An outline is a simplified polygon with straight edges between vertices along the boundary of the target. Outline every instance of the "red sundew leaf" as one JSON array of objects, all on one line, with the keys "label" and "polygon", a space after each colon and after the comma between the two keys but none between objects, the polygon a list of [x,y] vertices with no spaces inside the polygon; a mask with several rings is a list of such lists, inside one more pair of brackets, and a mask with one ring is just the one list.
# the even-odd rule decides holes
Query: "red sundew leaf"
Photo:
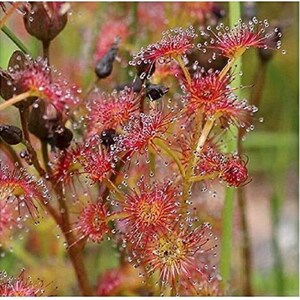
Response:
[{"label": "red sundew leaf", "polygon": [[229,186],[233,186],[237,187],[249,183],[250,179],[249,178],[247,167],[248,160],[244,161],[241,157],[234,155],[230,155],[226,161],[222,166],[221,164],[220,177],[225,181],[226,181]]},{"label": "red sundew leaf", "polygon": [[46,204],[49,201],[50,197],[48,193],[48,190],[42,179],[36,181],[35,177],[27,173],[25,169],[17,167],[13,170],[9,170],[8,167],[3,165],[0,160],[0,201],[4,201],[13,202],[15,199],[18,203],[18,208],[25,206],[33,217],[36,217],[38,212],[37,207],[34,202],[42,202]]},{"label": "red sundew leaf", "polygon": [[143,114],[145,113],[140,114],[140,118],[137,118],[131,121],[124,129],[126,132],[126,134],[120,136],[117,145],[118,151],[123,151],[129,153],[130,158],[135,154],[139,154],[141,155],[147,152],[149,146],[151,145],[155,148],[153,141],[156,138],[161,139],[165,139],[165,135],[171,123],[175,121],[175,117],[172,117],[171,114],[164,115],[160,112],[156,111],[152,111],[149,115]]},{"label": "red sundew leaf", "polygon": [[118,126],[122,126],[126,124],[132,116],[134,116],[138,111],[139,106],[138,105],[138,98],[136,94],[131,88],[126,88],[118,93],[113,93],[109,95],[103,94],[90,101],[87,106],[88,110],[87,118],[88,130],[88,136],[100,133],[105,130],[112,129],[116,130]]},{"label": "red sundew leaf", "polygon": [[0,201],[0,238],[5,235],[6,231],[7,232],[17,224],[17,220],[16,222],[14,215],[13,214],[12,204],[11,206],[9,203],[2,201]]},{"label": "red sundew leaf", "polygon": [[275,46],[280,44],[278,44],[278,31],[277,27],[273,32],[267,32],[267,28],[270,26],[267,20],[259,21],[254,17],[252,20],[247,23],[243,23],[241,19],[232,29],[221,24],[216,27],[217,32],[212,31],[211,26],[206,27],[209,33],[205,32],[201,32],[201,35],[209,37],[209,46],[206,41],[203,46],[201,43],[197,46],[201,49],[209,48],[216,49],[220,50],[223,56],[230,58],[234,58],[239,51],[244,51],[249,48],[264,48],[264,49],[277,47]]},{"label": "red sundew leaf", "polygon": [[188,29],[177,28],[171,29],[163,33],[162,39],[158,42],[141,49],[133,58],[131,65],[134,65],[144,63],[152,63],[156,61],[163,63],[170,62],[170,59],[180,55],[184,55],[188,51],[194,48],[194,40],[197,36],[193,27],[191,25]]},{"label": "red sundew leaf", "polygon": [[80,162],[85,150],[84,143],[80,144],[77,144],[73,146],[66,150],[60,152],[59,156],[57,157],[53,163],[53,174],[54,180],[58,182],[63,181],[67,185],[70,181],[73,175],[79,174],[79,170],[81,166]]},{"label": "red sundew leaf", "polygon": [[42,280],[38,280],[35,284],[30,277],[25,278],[25,271],[23,270],[18,277],[14,278],[15,277],[8,277],[6,272],[0,272],[0,295],[7,297],[14,297],[18,296],[23,297],[34,297],[45,296],[45,288],[44,284]]},{"label": "red sundew leaf", "polygon": [[93,151],[95,150],[87,151],[86,152],[86,156],[83,158],[81,160],[85,174],[94,182],[100,182],[104,179],[112,172],[114,172],[114,159],[105,149],[99,148],[99,151]]},{"label": "red sundew leaf", "polygon": [[177,223],[172,230],[166,233],[156,233],[144,249],[135,252],[135,256],[140,258],[141,263],[146,269],[148,274],[150,275],[157,271],[159,272],[159,280],[162,292],[167,286],[174,288],[176,291],[177,282],[181,282],[182,279],[188,279],[188,284],[193,286],[192,277],[193,272],[198,274],[198,280],[200,280],[204,269],[209,271],[209,266],[203,262],[211,253],[214,253],[216,247],[215,238],[211,231],[211,227],[209,224],[205,223],[194,229],[190,229],[187,227],[182,227]]},{"label": "red sundew leaf", "polygon": [[171,182],[166,182],[163,184],[153,184],[149,186],[142,181],[137,192],[136,188],[125,195],[124,203],[122,203],[122,211],[129,216],[123,219],[126,225],[126,233],[125,231],[126,240],[133,244],[133,247],[140,246],[147,242],[155,233],[167,231],[178,218],[178,191],[171,184]]},{"label": "red sundew leaf", "polygon": [[212,272],[208,270],[203,269],[200,277],[198,272],[192,272],[191,278],[184,278],[180,281],[179,294],[183,296],[224,296],[226,295],[221,278],[218,274],[211,274]]},{"label": "red sundew leaf", "polygon": [[108,211],[106,207],[101,200],[100,200],[95,203],[89,203],[81,212],[75,225],[75,229],[77,229],[79,233],[79,237],[75,243],[84,238],[87,238],[93,242],[99,243],[103,238],[110,230],[107,224]]},{"label": "red sundew leaf", "polygon": [[211,73],[198,72],[194,74],[191,84],[184,87],[184,91],[187,95],[183,97],[186,107],[184,112],[188,115],[200,112],[207,118],[211,117],[217,114],[221,116],[222,122],[224,124],[229,124],[234,123],[238,126],[245,127],[250,125],[250,121],[253,113],[257,111],[256,107],[248,104],[246,99],[239,101],[235,95],[234,90],[230,86],[233,77],[229,75],[221,78],[218,71],[210,72]]},{"label": "red sundew leaf", "polygon": [[41,58],[35,60],[29,59],[25,62],[24,68],[19,68],[16,66],[10,69],[8,73],[12,80],[11,84],[23,92],[28,91],[32,91],[35,95],[45,100],[54,106],[59,112],[68,111],[72,107],[76,106],[79,102],[78,96],[81,91],[74,86],[71,86],[67,81],[61,78],[52,79],[50,74],[54,72],[52,68],[48,66],[47,61]]}]

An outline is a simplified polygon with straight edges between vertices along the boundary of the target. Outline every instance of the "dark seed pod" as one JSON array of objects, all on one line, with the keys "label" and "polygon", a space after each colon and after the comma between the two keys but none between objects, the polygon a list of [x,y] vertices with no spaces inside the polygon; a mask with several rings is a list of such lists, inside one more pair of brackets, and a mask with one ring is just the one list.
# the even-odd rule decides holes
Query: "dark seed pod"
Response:
[{"label": "dark seed pod", "polygon": [[73,134],[72,131],[65,127],[64,126],[58,125],[54,130],[52,140],[51,138],[50,144],[60,149],[61,150],[65,149],[69,147],[71,142],[73,138]]},{"label": "dark seed pod", "polygon": [[[12,77],[9,73],[8,71],[4,71],[0,70],[0,92],[3,99],[7,100],[11,98],[14,94],[18,94],[22,92],[18,87],[14,85],[14,81]],[[20,70],[24,69],[25,64],[26,60],[25,56],[21,51],[17,50],[12,55],[9,60],[8,67],[9,70],[20,69]]]},{"label": "dark seed pod", "polygon": [[13,80],[10,75],[6,72],[2,70],[0,70],[0,94],[3,99],[7,100],[13,97],[14,92],[12,83],[13,81]]},{"label": "dark seed pod", "polygon": [[102,132],[100,136],[100,141],[104,146],[109,147],[115,144],[116,131],[113,129],[109,129],[102,131]]},{"label": "dark seed pod", "polygon": [[137,73],[139,77],[143,80],[148,79],[152,76],[155,71],[155,62],[146,64],[147,63],[142,62],[141,63],[136,65]]},{"label": "dark seed pod", "polygon": [[129,83],[121,84],[115,87],[115,91],[116,89],[118,92],[123,90],[127,87],[128,88],[132,88],[135,93],[136,93],[140,92],[143,86],[143,84],[142,80],[138,77],[136,77],[133,82]]},{"label": "dark seed pod", "polygon": [[154,101],[159,99],[165,95],[169,90],[170,89],[160,85],[151,84],[146,87],[146,96],[151,100],[149,101]]},{"label": "dark seed pod", "polygon": [[25,27],[28,33],[34,36],[38,39],[45,43],[48,43],[56,37],[64,28],[67,22],[68,15],[67,12],[68,8],[68,4],[64,3],[54,2],[30,2],[30,9],[25,13],[23,18]]},{"label": "dark seed pod", "polygon": [[117,40],[112,46],[110,49],[102,58],[97,61],[95,71],[96,74],[99,79],[103,79],[107,77],[112,73],[113,67],[113,63],[116,57],[116,56],[118,49],[119,44],[119,40]]},{"label": "dark seed pod", "polygon": [[25,69],[26,65],[26,64],[28,60],[25,55],[22,51],[17,50],[13,52],[12,56],[11,56],[9,61],[8,68],[12,68],[16,70],[21,70]]},{"label": "dark seed pod", "polygon": [[14,145],[18,144],[22,141],[23,137],[23,134],[21,129],[15,126],[11,125],[0,125],[0,136],[6,143],[10,145]]},{"label": "dark seed pod", "polygon": [[55,108],[51,105],[47,105],[42,99],[38,99],[30,112],[28,125],[29,131],[37,137],[42,140],[47,140],[52,136],[53,128],[57,126],[60,121],[60,118]]}]

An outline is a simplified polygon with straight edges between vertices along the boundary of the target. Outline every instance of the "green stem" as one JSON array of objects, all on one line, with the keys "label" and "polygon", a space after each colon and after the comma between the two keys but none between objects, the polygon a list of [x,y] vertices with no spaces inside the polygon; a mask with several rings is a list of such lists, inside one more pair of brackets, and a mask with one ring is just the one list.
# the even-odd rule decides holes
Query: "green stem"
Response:
[{"label": "green stem", "polygon": [[45,177],[46,173],[44,169],[41,166],[36,152],[31,142],[28,127],[29,109],[27,108],[24,110],[20,110],[20,114],[21,124],[24,136],[24,140],[23,143],[26,147],[31,159],[33,165],[38,172],[41,177]]},{"label": "green stem", "polygon": [[221,275],[225,285],[230,279],[231,273],[230,267],[231,269],[231,262],[232,240],[232,228],[233,218],[234,188],[227,188],[225,194],[225,201],[223,211],[223,220],[221,244],[221,250],[220,267]]},{"label": "green stem", "polygon": [[13,97],[5,101],[4,103],[0,104],[0,111],[5,109],[17,103],[22,101],[31,96],[33,96],[33,92],[29,91],[23,93]]},{"label": "green stem", "polygon": [[186,79],[188,84],[190,85],[192,80],[191,77],[191,76],[183,61],[181,56],[179,55],[175,57],[175,59],[182,70]]},{"label": "green stem", "polygon": [[1,29],[5,34],[20,50],[26,54],[29,54],[29,52],[27,48],[22,42],[8,27],[4,25]]},{"label": "green stem", "polygon": [[155,175],[156,167],[155,169],[156,163],[156,157],[155,152],[151,149],[153,151],[149,151],[149,162],[150,172],[152,175],[150,176],[155,177]]},{"label": "green stem", "polygon": [[115,213],[111,215],[108,217],[107,217],[106,221],[107,223],[111,221],[123,219],[127,218],[129,215],[129,213],[123,212],[118,212],[120,213]]},{"label": "green stem", "polygon": [[198,175],[190,177],[190,180],[188,181],[193,182],[199,182],[205,180],[211,179],[211,180],[216,178],[218,175],[218,173],[216,172],[211,174],[205,175]]},{"label": "green stem", "polygon": [[280,215],[280,211],[282,204],[283,199],[281,195],[275,190],[271,198],[271,214],[272,226],[271,239],[272,251],[274,263],[274,267],[276,291],[278,296],[285,296],[285,287],[284,268],[284,264],[281,253],[280,248],[278,241],[279,219]]},{"label": "green stem", "polygon": [[[221,241],[221,246],[220,269],[222,278],[225,284],[230,281],[231,273],[230,267],[231,269],[232,237],[233,216],[234,198],[234,194],[235,190],[232,188],[226,188],[225,195],[225,201],[223,211],[223,224],[222,229],[223,229]],[[240,17],[240,2],[229,2],[229,14],[230,26],[233,27]],[[236,150],[237,144],[235,139],[227,144],[227,148],[228,152],[232,152]],[[240,57],[243,52],[234,60],[236,63],[236,73],[239,74],[242,68],[241,60]],[[236,76],[236,78],[234,81],[234,86],[240,86],[241,82],[240,76]],[[230,131],[235,135],[237,135],[237,128],[232,127]]]},{"label": "green stem", "polygon": [[167,146],[164,142],[158,139],[155,139],[154,143],[162,150],[173,159],[177,166],[179,170],[182,177],[184,178],[185,176],[185,172],[183,167],[181,163],[179,158],[174,151]]}]

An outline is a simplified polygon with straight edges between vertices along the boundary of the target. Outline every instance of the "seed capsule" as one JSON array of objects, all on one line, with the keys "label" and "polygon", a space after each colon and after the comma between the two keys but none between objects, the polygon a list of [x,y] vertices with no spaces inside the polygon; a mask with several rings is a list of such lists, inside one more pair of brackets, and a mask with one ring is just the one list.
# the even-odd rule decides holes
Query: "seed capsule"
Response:
[{"label": "seed capsule", "polygon": [[64,3],[54,2],[50,3],[42,2],[30,2],[31,10],[24,14],[24,22],[27,32],[43,42],[49,42],[55,38],[64,28],[67,22],[68,15],[67,12],[68,8],[68,4]]},{"label": "seed capsule", "polygon": [[21,129],[15,126],[11,125],[0,125],[0,136],[7,144],[11,145],[15,145],[21,142],[23,138],[23,134]]},{"label": "seed capsule", "polygon": [[96,65],[95,72],[97,76],[99,79],[103,79],[107,77],[112,73],[113,67],[113,63],[114,61],[118,50],[119,40],[116,41],[118,42],[115,42],[107,53],[100,59],[98,61]]},{"label": "seed capsule", "polygon": [[167,88],[161,85],[157,85],[151,84],[147,86],[146,91],[146,96],[151,100],[149,101],[154,101],[159,99],[165,95],[169,90],[169,88]]},{"label": "seed capsule", "polygon": [[152,76],[155,71],[155,62],[149,64],[142,61],[141,63],[136,65],[137,72],[138,76],[140,76],[143,74],[147,75],[144,77],[149,79]]},{"label": "seed capsule", "polygon": [[73,134],[72,131],[65,127],[60,125],[58,125],[55,129],[50,144],[60,149],[61,150],[65,149],[69,147],[71,142],[73,138]]}]

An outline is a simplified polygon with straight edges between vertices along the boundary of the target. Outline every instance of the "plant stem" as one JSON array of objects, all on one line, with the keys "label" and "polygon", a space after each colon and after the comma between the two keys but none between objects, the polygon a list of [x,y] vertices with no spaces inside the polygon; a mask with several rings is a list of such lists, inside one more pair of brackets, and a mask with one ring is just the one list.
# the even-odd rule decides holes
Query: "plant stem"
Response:
[{"label": "plant stem", "polygon": [[43,57],[47,59],[47,64],[50,65],[50,53],[49,55],[50,51],[49,53],[50,47],[50,41],[45,42],[44,40],[42,44],[43,46]]},{"label": "plant stem", "polygon": [[[220,268],[221,274],[224,284],[227,284],[230,279],[231,275],[231,265],[232,243],[232,234],[233,218],[234,196],[234,188],[226,188],[225,193],[225,199],[223,211],[223,229],[221,241],[221,249]],[[229,10],[230,14],[229,18],[230,22],[230,26],[233,27],[234,25],[240,17],[240,2],[229,2]],[[233,61],[237,64],[236,71],[238,74],[242,68],[240,56],[244,51],[238,56],[238,54]],[[236,142],[232,140],[227,146],[228,152],[232,152],[236,150]],[[241,80],[240,76],[237,76],[234,82],[237,86],[240,86]],[[225,72],[222,71],[220,75],[224,76],[233,64],[232,61],[231,66],[224,68],[229,69]],[[232,127],[233,134],[236,135],[238,129]]]},{"label": "plant stem", "polygon": [[[28,127],[28,118],[29,110],[27,107],[26,109],[20,110],[20,114],[21,124],[25,140],[24,142],[30,156],[33,164],[35,168],[41,177],[45,177],[46,173],[44,169],[41,166],[38,160],[36,152],[31,143],[30,138]],[[44,206],[47,211],[54,219],[59,226],[61,223],[61,219],[60,217],[54,208],[48,203],[44,203],[44,201],[39,202]]]},{"label": "plant stem", "polygon": [[206,175],[199,175],[190,177],[190,182],[197,182],[209,179],[215,179],[218,175],[217,171],[216,173],[214,173]]},{"label": "plant stem", "polygon": [[183,199],[181,211],[183,213],[185,213],[187,206],[186,200],[188,199],[189,192],[194,182],[190,180],[193,175],[194,169],[197,163],[197,159],[199,156],[212,128],[213,128],[214,123],[219,116],[217,114],[207,120],[202,130],[200,130],[202,125],[202,118],[196,117],[196,126],[195,135],[188,164],[185,174],[183,189]]},{"label": "plant stem", "polygon": [[4,103],[0,104],[0,111],[1,111],[17,103],[22,101],[27,98],[34,95],[32,91],[28,91],[13,97],[5,101]]},{"label": "plant stem", "polygon": [[285,296],[285,287],[284,268],[284,264],[281,253],[280,248],[278,241],[278,235],[279,223],[280,211],[282,204],[283,200],[280,193],[275,190],[271,197],[271,212],[272,230],[271,237],[272,251],[274,262],[275,279],[276,287],[276,291],[278,296]]},{"label": "plant stem", "polygon": [[148,155],[149,159],[149,162],[150,174],[153,176],[151,177],[155,177],[156,167],[156,157],[155,152],[151,149],[149,149]]},{"label": "plant stem", "polygon": [[29,52],[27,48],[22,42],[8,27],[4,25],[1,29],[6,36],[24,53],[27,54],[29,54]]},{"label": "plant stem", "polygon": [[[231,58],[222,70],[219,75],[220,78],[222,78],[226,75],[239,59],[243,54],[246,50],[246,48],[242,48],[238,50],[237,50],[233,58]],[[236,73],[239,73],[240,69],[237,63]]]},{"label": "plant stem", "polygon": [[266,77],[268,62],[260,60],[260,63],[254,76],[254,82],[252,91],[249,102],[253,105],[257,107],[259,106],[260,102],[266,79]]},{"label": "plant stem", "polygon": [[240,214],[241,219],[242,241],[241,240],[242,245],[241,247],[243,262],[243,269],[242,274],[244,274],[244,279],[243,296],[253,296],[251,280],[252,274],[252,270],[251,247],[251,241],[249,235],[248,225],[246,215],[247,209],[246,205],[246,201],[245,188],[240,186],[237,191],[237,197]]},{"label": "plant stem", "polygon": [[41,145],[42,155],[44,163],[44,166],[48,174],[51,176],[52,171],[50,166],[49,163],[49,156],[47,146],[47,142],[43,140],[41,140]]},{"label": "plant stem", "polygon": [[167,146],[164,142],[158,139],[155,139],[154,142],[155,146],[156,145],[168,155],[173,159],[177,166],[179,170],[182,177],[185,178],[185,172],[183,167],[180,161],[180,160],[174,151]]},{"label": "plant stem", "polygon": [[123,212],[118,212],[120,213],[115,213],[109,216],[106,220],[107,224],[110,220],[111,221],[127,218],[129,215],[129,213]]},{"label": "plant stem", "polygon": [[188,84],[189,85],[190,85],[192,80],[191,81],[191,77],[190,74],[183,61],[181,56],[179,55],[175,57],[175,59],[182,70],[186,79],[186,80]]},{"label": "plant stem", "polygon": [[183,213],[186,211],[187,207],[186,201],[187,201],[190,188],[191,188],[193,183],[189,181],[193,174],[193,170],[194,154],[197,143],[201,136],[202,120],[201,114],[196,115],[196,124],[195,129],[191,151],[188,163],[185,172],[185,174],[183,186],[183,197],[181,207],[181,212]]},{"label": "plant stem", "polygon": [[68,208],[66,202],[65,196],[63,192],[63,188],[60,182],[55,189],[58,196],[58,200],[60,207],[62,221],[60,226],[62,231],[64,235],[68,246],[73,245],[72,247],[68,247],[68,253],[75,271],[79,286],[80,289],[83,296],[89,296],[93,295],[92,289],[89,283],[87,273],[83,261],[82,243],[76,243],[76,240],[72,232],[69,216]]},{"label": "plant stem", "polygon": [[38,159],[37,154],[31,143],[30,138],[28,127],[28,122],[29,108],[25,108],[25,109],[20,110],[20,115],[21,123],[25,141],[24,142],[25,144],[33,164],[36,169],[40,175],[41,177],[45,177],[46,173],[45,171],[41,166]]},{"label": "plant stem", "polygon": [[[196,151],[198,155],[201,152],[202,148],[205,143],[212,128],[216,119],[216,116],[213,116],[213,117],[207,120],[204,126],[200,137],[197,144]],[[194,155],[194,159],[196,159],[196,155]],[[193,164],[194,166],[194,163]]]},{"label": "plant stem", "polygon": [[[80,289],[83,296],[89,296],[93,294],[90,286],[88,280],[87,274],[84,266],[83,259],[83,255],[82,251],[85,240],[82,240],[81,243],[76,243],[76,240],[72,232],[67,204],[66,203],[65,195],[64,195],[62,183],[57,184],[51,176],[52,171],[49,165],[49,159],[47,145],[46,141],[41,141],[42,145],[42,154],[44,162],[45,167],[50,176],[51,183],[57,195],[60,209],[60,217],[57,213],[48,203],[46,206],[47,209],[54,218],[56,222],[60,227],[64,235],[67,242],[68,248],[68,253],[74,269],[76,274]],[[68,246],[73,245],[70,247]]]}]

